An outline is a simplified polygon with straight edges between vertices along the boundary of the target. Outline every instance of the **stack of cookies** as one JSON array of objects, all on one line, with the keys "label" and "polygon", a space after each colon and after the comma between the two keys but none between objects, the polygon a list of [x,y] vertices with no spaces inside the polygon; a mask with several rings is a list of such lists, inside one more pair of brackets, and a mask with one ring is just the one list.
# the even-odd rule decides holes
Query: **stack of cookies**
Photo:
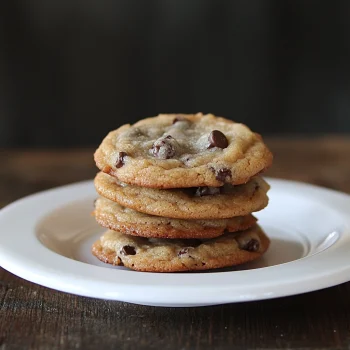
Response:
[{"label": "stack of cookies", "polygon": [[259,174],[272,164],[272,155],[258,134],[254,133],[244,125],[219,117],[199,113],[194,115],[162,115],[142,120],[133,125],[125,125],[109,133],[95,153],[96,166],[102,171],[95,177],[95,187],[100,196],[96,201],[94,214],[98,223],[109,230],[92,246],[92,253],[103,262],[142,271],[167,272],[205,270],[237,265],[259,258],[269,247],[269,239],[257,224],[257,219],[251,214],[267,206],[269,186]]}]

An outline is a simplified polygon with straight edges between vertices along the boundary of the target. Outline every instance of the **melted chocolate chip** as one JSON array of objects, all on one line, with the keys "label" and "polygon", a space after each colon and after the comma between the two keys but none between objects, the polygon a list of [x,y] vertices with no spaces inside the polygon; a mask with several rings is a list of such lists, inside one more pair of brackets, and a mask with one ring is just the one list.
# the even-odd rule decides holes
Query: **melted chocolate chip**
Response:
[{"label": "melted chocolate chip", "polygon": [[115,166],[117,167],[115,168],[120,168],[124,165],[125,161],[125,157],[128,155],[124,152],[119,152],[117,160]]},{"label": "melted chocolate chip", "polygon": [[172,158],[175,154],[175,148],[174,144],[173,144],[175,140],[171,135],[167,135],[167,136],[160,139],[154,142],[152,149],[152,154],[156,157],[162,159],[167,159]]},{"label": "melted chocolate chip", "polygon": [[195,196],[199,197],[213,195],[220,194],[220,187],[198,187],[195,193]]},{"label": "melted chocolate chip", "polygon": [[202,242],[201,240],[197,239],[186,239],[188,246],[183,248],[178,252],[178,256],[185,255],[183,254],[188,254],[191,249],[199,246]]},{"label": "melted chocolate chip", "polygon": [[226,182],[227,177],[231,179],[232,175],[232,174],[231,170],[226,168],[222,168],[222,169],[217,170],[215,174],[217,180],[222,182]]},{"label": "melted chocolate chip", "polygon": [[251,252],[255,252],[259,250],[260,244],[258,240],[254,239],[250,239],[247,243],[240,247],[243,251],[244,250]]},{"label": "melted chocolate chip", "polygon": [[180,256],[188,253],[189,249],[189,247],[184,247],[186,248],[182,248],[178,253],[178,256]]},{"label": "melted chocolate chip", "polygon": [[224,148],[228,147],[228,141],[226,137],[221,131],[217,130],[213,130],[209,135],[208,140],[209,140],[209,144],[208,148],[211,148],[216,147],[224,149]]},{"label": "melted chocolate chip", "polygon": [[127,246],[123,246],[121,250],[121,253],[126,256],[129,255],[135,255],[136,253],[136,251],[134,247],[129,245],[125,245]]},{"label": "melted chocolate chip", "polygon": [[256,184],[252,193],[250,197],[251,200],[255,195],[256,193],[260,188],[261,187],[257,184]]},{"label": "melted chocolate chip", "polygon": [[122,260],[121,261],[120,257],[117,257],[116,265],[119,266],[124,266],[124,264]]}]

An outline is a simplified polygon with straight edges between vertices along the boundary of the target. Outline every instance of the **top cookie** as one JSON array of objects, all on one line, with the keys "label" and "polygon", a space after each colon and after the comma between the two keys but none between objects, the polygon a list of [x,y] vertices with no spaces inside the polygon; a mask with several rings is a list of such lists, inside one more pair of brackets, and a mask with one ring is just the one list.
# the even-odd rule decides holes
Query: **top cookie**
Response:
[{"label": "top cookie", "polygon": [[98,168],[126,183],[151,188],[173,188],[207,186],[218,187],[225,183],[238,184],[246,183],[250,178],[266,169],[272,162],[272,155],[262,140],[261,136],[253,132],[246,126],[211,114],[205,115],[199,113],[194,115],[176,114],[162,115],[142,120],[133,125],[124,125],[118,129],[109,133],[95,153],[95,160]]}]

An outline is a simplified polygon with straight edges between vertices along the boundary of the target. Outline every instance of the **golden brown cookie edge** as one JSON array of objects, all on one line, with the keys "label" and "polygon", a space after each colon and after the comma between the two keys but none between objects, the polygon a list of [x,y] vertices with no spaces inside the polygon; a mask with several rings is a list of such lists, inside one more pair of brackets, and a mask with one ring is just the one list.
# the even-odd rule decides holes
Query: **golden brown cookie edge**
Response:
[{"label": "golden brown cookie edge", "polygon": [[149,264],[148,266],[144,266],[144,264],[122,262],[115,252],[104,252],[99,239],[92,245],[92,254],[101,261],[116,266],[124,266],[136,271],[145,272],[156,272],[160,273],[177,272],[185,272],[209,270],[237,266],[256,260],[265,254],[270,245],[270,240],[261,228],[261,227],[257,225],[259,229],[257,233],[259,236],[262,249],[258,252],[251,252],[242,250],[238,250],[234,257],[232,256],[218,259],[211,259],[204,264],[206,265],[199,265],[190,270],[187,266],[179,264],[173,264],[169,266],[165,266],[159,267],[158,264]]}]

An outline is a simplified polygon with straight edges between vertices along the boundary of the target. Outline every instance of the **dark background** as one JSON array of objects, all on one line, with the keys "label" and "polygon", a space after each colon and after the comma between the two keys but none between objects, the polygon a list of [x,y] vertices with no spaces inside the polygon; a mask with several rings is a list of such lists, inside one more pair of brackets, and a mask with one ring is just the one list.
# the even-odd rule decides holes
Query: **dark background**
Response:
[{"label": "dark background", "polygon": [[44,147],[96,146],[107,132],[121,124],[163,112],[210,112],[243,122],[264,135],[282,133],[314,134],[350,131],[350,1],[311,1],[249,0],[235,1],[213,0],[127,0],[105,1],[39,0],[23,1],[2,1],[0,8],[0,147]]}]

